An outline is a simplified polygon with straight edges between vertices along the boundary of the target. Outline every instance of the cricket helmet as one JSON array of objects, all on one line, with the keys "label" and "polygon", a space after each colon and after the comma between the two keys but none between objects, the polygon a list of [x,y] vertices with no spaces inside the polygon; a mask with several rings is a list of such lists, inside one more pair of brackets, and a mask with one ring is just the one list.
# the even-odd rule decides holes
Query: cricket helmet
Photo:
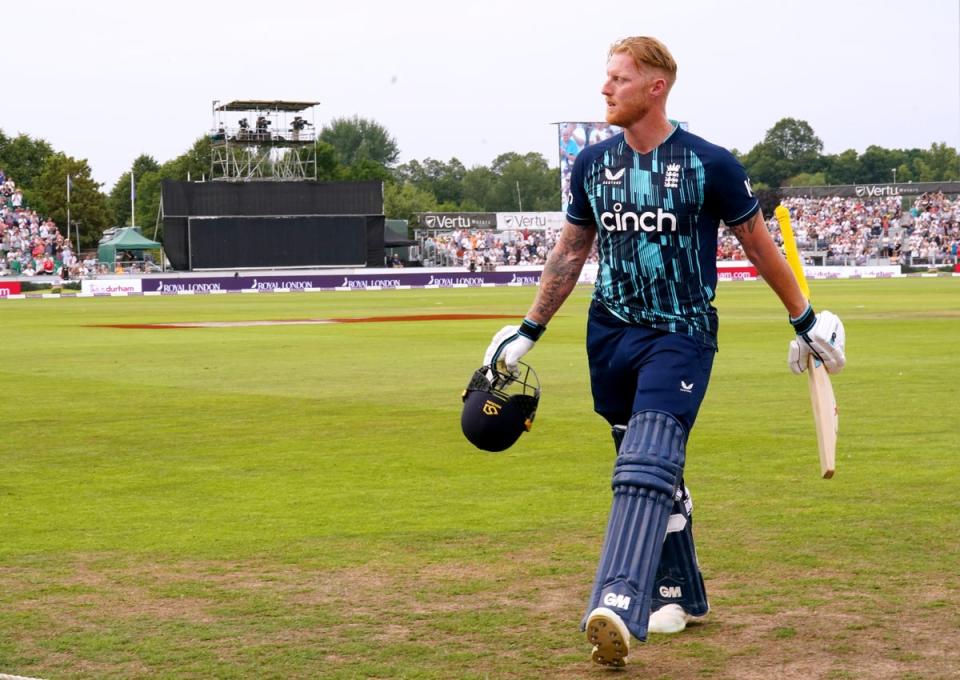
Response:
[{"label": "cricket helmet", "polygon": [[489,366],[484,366],[475,371],[463,393],[463,408],[461,416],[461,427],[466,438],[479,449],[494,452],[500,452],[512,446],[522,433],[531,429],[540,398],[540,384],[536,374],[529,365],[519,361],[517,375],[504,374]]}]

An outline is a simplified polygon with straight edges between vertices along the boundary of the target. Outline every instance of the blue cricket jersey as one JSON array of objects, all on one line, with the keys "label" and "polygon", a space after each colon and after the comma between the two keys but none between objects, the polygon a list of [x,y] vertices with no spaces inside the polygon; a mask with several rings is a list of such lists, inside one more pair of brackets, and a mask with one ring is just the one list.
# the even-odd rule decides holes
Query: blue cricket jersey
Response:
[{"label": "blue cricket jersey", "polygon": [[714,300],[717,282],[716,256],[718,227],[721,220],[729,226],[740,225],[759,210],[759,201],[753,196],[745,170],[730,152],[678,127],[658,147],[643,155],[627,145],[623,133],[585,148],[577,157],[571,175],[571,194],[566,217],[571,224],[596,227],[600,265],[593,298],[624,321],[692,336],[716,348],[718,323]]}]

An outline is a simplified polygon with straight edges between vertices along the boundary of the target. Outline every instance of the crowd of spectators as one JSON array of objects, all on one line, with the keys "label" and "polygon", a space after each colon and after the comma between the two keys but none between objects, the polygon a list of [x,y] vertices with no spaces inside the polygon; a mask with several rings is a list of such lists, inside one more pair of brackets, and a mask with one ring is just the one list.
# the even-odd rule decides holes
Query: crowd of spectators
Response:
[{"label": "crowd of spectators", "polygon": [[[864,265],[870,263],[913,265],[955,264],[960,243],[960,201],[950,199],[939,193],[923,193],[911,203],[899,195],[872,199],[833,197],[823,198],[785,198],[782,203],[790,210],[792,223],[801,252],[823,254],[826,264]],[[772,218],[767,225],[778,241],[782,242],[777,221]]]},{"label": "crowd of spectators", "polygon": [[[818,198],[785,198],[782,203],[788,208],[800,251],[820,264],[853,266],[898,264],[905,265],[937,265],[958,263],[958,248],[960,244],[960,198],[952,200],[940,193],[922,194],[911,203],[898,196],[869,199],[836,197]],[[423,259],[427,265],[465,267],[471,270],[491,269],[504,265],[542,265],[557,239],[557,232],[551,228],[541,231],[499,231],[464,229],[431,234],[421,242]],[[738,240],[721,224],[718,233],[717,256],[719,260],[733,261],[746,259]],[[777,221],[770,214],[767,227],[779,245],[783,245]],[[597,262],[595,246],[588,262]]]},{"label": "crowd of spectators", "polygon": [[[788,208],[800,251],[824,264],[856,265],[877,264],[928,265],[957,264],[960,245],[960,197],[951,200],[942,193],[924,193],[911,203],[899,195],[867,199],[836,197],[815,198],[795,197],[785,198],[782,203]],[[93,256],[81,261],[55,223],[24,204],[23,191],[0,169],[0,276],[59,276],[64,279],[91,276],[101,273],[101,266]],[[543,265],[558,236],[554,228],[542,230],[497,231],[464,229],[433,233],[421,241],[421,256],[427,265],[464,267],[472,271],[491,270],[501,266]],[[743,260],[745,256],[736,238],[722,225],[718,232],[717,258],[721,260]],[[770,214],[767,228],[782,245],[778,222]],[[587,262],[598,261],[595,246]]]},{"label": "crowd of spectators", "polygon": [[906,240],[906,249],[912,259],[921,258],[957,264],[960,247],[960,197],[952,200],[939,193],[924,194],[917,200],[909,212],[913,227]]},{"label": "crowd of spectators", "polygon": [[98,266],[95,258],[82,261],[78,259],[71,245],[52,220],[41,216],[25,204],[22,190],[0,169],[0,276],[58,276],[62,278],[75,278],[95,272]]},{"label": "crowd of spectators", "polygon": [[501,266],[541,265],[545,263],[547,255],[556,243],[558,232],[551,228],[541,230],[526,230],[498,231],[461,229],[429,236],[424,240],[422,245],[424,258],[438,266],[464,266],[473,271],[489,270]]}]

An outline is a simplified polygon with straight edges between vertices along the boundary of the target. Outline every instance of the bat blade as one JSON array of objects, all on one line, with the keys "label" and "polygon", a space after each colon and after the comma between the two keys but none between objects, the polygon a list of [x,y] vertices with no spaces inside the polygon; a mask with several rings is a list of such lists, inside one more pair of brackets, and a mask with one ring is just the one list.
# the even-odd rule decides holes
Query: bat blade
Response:
[{"label": "bat blade", "polygon": [[826,479],[832,477],[835,471],[837,437],[839,425],[839,416],[835,397],[829,375],[823,365],[817,365],[814,358],[810,357],[808,367],[808,382],[817,438],[822,478]]},{"label": "bat blade", "polygon": [[[815,424],[822,478],[827,479],[832,477],[835,471],[836,448],[839,423],[837,405],[829,375],[822,365],[816,365],[816,359],[810,356],[808,366],[808,384]],[[787,261],[804,295],[810,300],[809,288],[800,259],[790,219],[789,210],[780,204],[775,210],[775,216],[780,226]]]}]

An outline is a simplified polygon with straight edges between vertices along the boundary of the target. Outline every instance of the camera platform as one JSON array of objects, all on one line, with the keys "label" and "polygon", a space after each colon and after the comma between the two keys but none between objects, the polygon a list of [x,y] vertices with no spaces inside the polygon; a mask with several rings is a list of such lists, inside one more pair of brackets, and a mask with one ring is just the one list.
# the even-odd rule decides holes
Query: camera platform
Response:
[{"label": "camera platform", "polygon": [[225,103],[213,100],[213,124],[209,137],[211,141],[211,180],[243,182],[261,180],[317,180],[316,154],[315,109],[319,102],[268,100],[238,100]]}]

